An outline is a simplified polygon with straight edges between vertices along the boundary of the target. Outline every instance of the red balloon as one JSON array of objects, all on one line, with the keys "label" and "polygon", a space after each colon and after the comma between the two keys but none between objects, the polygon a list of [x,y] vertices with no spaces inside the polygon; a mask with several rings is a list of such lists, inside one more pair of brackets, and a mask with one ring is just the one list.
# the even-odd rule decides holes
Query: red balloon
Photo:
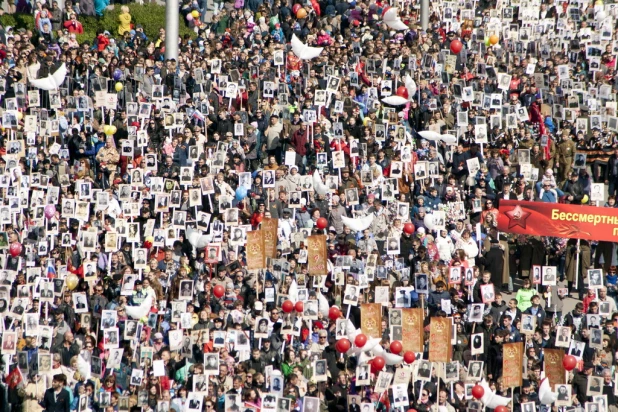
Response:
[{"label": "red balloon", "polygon": [[509,412],[509,409],[506,407],[502,405],[498,405],[494,410],[494,412]]},{"label": "red balloon", "polygon": [[456,39],[450,42],[450,50],[455,54],[457,54],[462,50],[463,46],[462,42],[460,40]]},{"label": "red balloon", "polygon": [[293,14],[296,15],[297,11],[301,8],[301,5],[297,3],[295,4],[294,5],[292,9]]},{"label": "red balloon", "polygon": [[23,249],[21,244],[19,242],[15,242],[11,244],[9,250],[10,254],[12,257],[16,257],[20,255],[21,254]]},{"label": "red balloon", "polygon": [[415,226],[411,223],[409,222],[404,224],[403,230],[406,234],[410,235],[414,233],[415,231]]},{"label": "red balloon", "polygon": [[335,307],[331,307],[329,310],[329,315],[328,315],[330,320],[335,321],[338,319],[339,319],[341,313],[339,309]]},{"label": "red balloon", "polygon": [[256,218],[255,217],[256,222],[261,223],[263,219],[263,215],[261,213],[257,215]]},{"label": "red balloon", "polygon": [[296,312],[302,313],[304,308],[304,305],[302,301],[298,301],[297,303],[296,301],[295,308]]},{"label": "red balloon", "polygon": [[407,88],[404,86],[399,86],[396,91],[396,95],[407,99],[409,96]]},{"label": "red balloon", "polygon": [[367,340],[367,336],[361,333],[362,334],[357,335],[354,342],[356,346],[360,348],[364,346],[366,344]]},{"label": "red balloon", "polygon": [[345,353],[350,349],[351,345],[350,341],[346,338],[344,338],[337,341],[336,346],[337,351],[341,353]]},{"label": "red balloon", "polygon": [[404,361],[409,364],[413,363],[415,360],[415,353],[411,351],[408,351],[404,353],[403,358],[404,356]]},{"label": "red balloon", "polygon": [[224,296],[225,290],[223,286],[221,285],[216,285],[213,289],[213,294],[218,298],[222,298],[220,297]]},{"label": "red balloon", "polygon": [[477,399],[477,400],[482,398],[484,394],[484,390],[483,387],[477,384],[472,389],[472,394],[475,399]]},{"label": "red balloon", "polygon": [[577,365],[577,360],[574,356],[570,355],[567,355],[563,357],[563,361],[562,361],[564,369],[568,371],[572,371]]},{"label": "red balloon", "polygon": [[328,221],[326,218],[322,217],[321,217],[317,220],[316,224],[319,229],[325,229],[328,225]]},{"label": "red balloon", "polygon": [[402,350],[403,349],[402,345],[400,341],[392,341],[390,345],[390,349],[391,353],[395,354],[399,354]]},{"label": "red balloon", "polygon": [[287,300],[283,302],[282,306],[282,310],[286,313],[291,313],[294,309],[294,303],[289,300]]},{"label": "red balloon", "polygon": [[372,360],[371,365],[372,372],[376,373],[380,371],[384,368],[385,364],[385,359],[382,357],[378,356]]}]

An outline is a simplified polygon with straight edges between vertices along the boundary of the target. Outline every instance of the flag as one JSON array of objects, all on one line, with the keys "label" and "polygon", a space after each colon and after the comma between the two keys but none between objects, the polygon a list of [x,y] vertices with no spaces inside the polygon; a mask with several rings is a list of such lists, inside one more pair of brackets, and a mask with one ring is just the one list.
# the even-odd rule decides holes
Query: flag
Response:
[{"label": "flag", "polygon": [[204,122],[205,121],[205,117],[204,116],[199,110],[195,110],[193,113],[193,118],[200,121]]},{"label": "flag", "polygon": [[53,260],[48,260],[47,271],[47,275],[48,279],[53,279],[57,278],[57,273],[54,266]]}]

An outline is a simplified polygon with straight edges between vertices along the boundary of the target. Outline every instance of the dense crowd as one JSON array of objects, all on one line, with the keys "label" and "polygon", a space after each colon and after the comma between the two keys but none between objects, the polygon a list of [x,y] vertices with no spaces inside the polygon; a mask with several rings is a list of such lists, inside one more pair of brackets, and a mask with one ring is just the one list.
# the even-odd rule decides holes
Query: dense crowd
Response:
[{"label": "dense crowd", "polygon": [[[542,412],[555,411],[617,412],[618,303],[616,247],[612,242],[519,235],[497,231],[500,201],[511,200],[617,207],[618,167],[615,4],[540,0],[431,2],[428,29],[421,29],[419,2],[389,3],[371,0],[291,2],[284,0],[182,1],[179,15],[195,34],[179,38],[179,58],[165,59],[165,29],[150,39],[124,4],[116,28],[79,43],[81,14],[104,15],[107,1],[18,1],[1,12],[34,14],[34,28],[0,27],[2,125],[0,136],[0,296],[2,375],[0,410],[22,411],[265,412],[482,411]],[[265,222],[276,222],[275,251],[262,269],[247,269],[250,232],[264,229]],[[429,361],[431,319],[450,318],[452,351],[448,362]],[[560,348],[578,362],[550,391],[540,389],[547,370],[545,352]],[[503,383],[504,344],[523,342],[522,383],[512,388]],[[308,236],[324,235],[328,269],[322,276],[310,273]],[[420,349],[410,351],[406,318],[413,307],[423,311]],[[381,304],[376,334],[362,347],[366,303]],[[482,381],[485,397],[477,396],[474,388]]]}]

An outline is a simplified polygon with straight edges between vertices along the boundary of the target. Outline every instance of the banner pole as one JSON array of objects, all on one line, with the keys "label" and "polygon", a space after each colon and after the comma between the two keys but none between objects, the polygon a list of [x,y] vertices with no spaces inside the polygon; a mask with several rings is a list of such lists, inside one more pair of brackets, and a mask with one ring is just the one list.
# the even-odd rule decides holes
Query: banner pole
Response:
[{"label": "banner pole", "polygon": [[578,280],[580,268],[579,269],[580,261],[580,239],[577,239],[576,261],[575,277],[575,281],[574,286],[577,291],[578,288]]}]

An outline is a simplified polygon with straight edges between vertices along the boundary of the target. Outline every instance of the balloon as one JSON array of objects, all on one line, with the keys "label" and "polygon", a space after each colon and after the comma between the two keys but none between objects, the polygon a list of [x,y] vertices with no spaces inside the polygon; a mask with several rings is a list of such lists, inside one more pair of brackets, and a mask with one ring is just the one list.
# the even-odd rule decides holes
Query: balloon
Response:
[{"label": "balloon", "polygon": [[292,9],[293,14],[296,15],[298,11],[302,6],[300,4],[296,3],[296,5],[295,3]]},{"label": "balloon", "polygon": [[567,355],[563,357],[563,361],[562,362],[564,369],[568,371],[572,371],[576,366],[577,364],[577,360],[574,356],[570,355]]},{"label": "balloon", "polygon": [[117,81],[122,77],[122,70],[121,70],[118,68],[114,70],[113,74],[113,78],[116,82]]},{"label": "balloon", "polygon": [[307,17],[307,12],[304,8],[300,8],[296,13],[296,17],[299,19],[303,19],[303,18]]},{"label": "balloon", "polygon": [[236,200],[240,201],[244,199],[247,195],[247,188],[243,186],[239,186],[236,190]]},{"label": "balloon", "polygon": [[15,242],[10,245],[9,250],[10,254],[12,257],[16,257],[20,255],[21,254],[23,249],[21,244],[19,242]]},{"label": "balloon", "polygon": [[434,230],[435,226],[434,217],[432,214],[426,214],[423,220],[426,227],[429,231],[430,231]]},{"label": "balloon", "polygon": [[408,99],[409,97],[408,91],[405,86],[399,86],[396,91],[396,95],[404,98]]},{"label": "balloon", "polygon": [[302,313],[304,309],[304,305],[302,301],[298,301],[297,303],[296,301],[295,308],[296,312]]},{"label": "balloon", "polygon": [[323,230],[324,229],[328,226],[328,221],[326,218],[322,217],[321,217],[317,220],[316,225],[318,228]]},{"label": "balloon", "polygon": [[484,39],[484,43],[488,48],[491,44],[489,38],[490,37],[485,37]]},{"label": "balloon", "polygon": [[336,350],[342,354],[346,352],[350,349],[351,345],[350,341],[346,338],[345,338],[338,340],[336,344]]},{"label": "balloon", "polygon": [[189,21],[193,21],[193,17],[192,14],[187,14],[186,16],[186,20]]},{"label": "balloon", "polygon": [[55,214],[56,213],[56,209],[54,205],[50,204],[46,206],[45,207],[44,212],[45,216],[47,219],[51,219]]},{"label": "balloon", "polygon": [[392,341],[390,345],[390,349],[391,353],[395,354],[399,354],[402,350],[403,349],[402,345],[400,341]]},{"label": "balloon", "polygon": [[456,39],[450,42],[450,49],[454,54],[458,54],[462,49],[463,47],[463,45],[460,40]]},{"label": "balloon", "polygon": [[197,19],[200,15],[199,11],[195,10],[194,9],[191,13],[191,14],[193,17],[193,18]]},{"label": "balloon", "polygon": [[581,203],[584,204],[588,203],[589,199],[588,195],[586,194],[582,197]]},{"label": "balloon", "polygon": [[213,292],[214,294],[217,298],[221,298],[223,295],[224,297],[225,290],[223,286],[221,285],[217,285],[213,288]]},{"label": "balloon", "polygon": [[478,399],[482,398],[484,394],[484,390],[483,387],[477,384],[472,389],[472,394],[474,398],[478,400]]},{"label": "balloon", "polygon": [[379,356],[373,359],[371,363],[371,368],[374,373],[380,371],[384,368],[385,364],[385,360],[383,357]]},{"label": "balloon", "polygon": [[263,219],[263,216],[260,212],[260,214],[258,214],[258,217],[257,215],[255,220],[259,223],[261,223]]},{"label": "balloon", "polygon": [[18,111],[17,114],[17,118],[18,120],[22,120],[23,118],[23,113],[20,111]]},{"label": "balloon", "polygon": [[148,236],[144,241],[143,245],[148,249],[150,249],[152,246],[154,242],[154,237],[150,236]]},{"label": "balloon", "polygon": [[66,277],[66,284],[70,291],[76,288],[79,282],[79,280],[78,276],[72,273]]},{"label": "balloon", "polygon": [[497,44],[499,42],[499,38],[498,36],[494,34],[489,37],[490,44],[493,45]]},{"label": "balloon", "polygon": [[364,346],[367,342],[367,336],[361,333],[362,334],[357,335],[354,341],[354,344],[358,347],[360,348]]},{"label": "balloon", "polygon": [[508,408],[504,406],[501,405],[497,407],[494,410],[494,412],[509,412]]},{"label": "balloon", "polygon": [[415,360],[415,353],[411,351],[408,351],[404,353],[404,361],[409,364],[413,363]]},{"label": "balloon", "polygon": [[329,310],[329,312],[328,316],[330,320],[335,321],[340,318],[341,312],[337,307],[332,307]]},{"label": "balloon", "polygon": [[405,223],[404,226],[403,230],[405,233],[410,235],[414,233],[415,229],[414,225],[412,223],[408,222],[409,223]]},{"label": "balloon", "polygon": [[118,93],[119,92],[123,89],[123,84],[121,82],[117,82],[115,85],[115,89]]},{"label": "balloon", "polygon": [[292,301],[288,300],[287,300],[283,302],[282,307],[283,312],[287,313],[291,313],[294,309],[294,305]]},{"label": "balloon", "polygon": [[117,129],[115,126],[111,125],[106,125],[104,128],[104,133],[109,136],[109,135],[113,135],[116,133]]}]

